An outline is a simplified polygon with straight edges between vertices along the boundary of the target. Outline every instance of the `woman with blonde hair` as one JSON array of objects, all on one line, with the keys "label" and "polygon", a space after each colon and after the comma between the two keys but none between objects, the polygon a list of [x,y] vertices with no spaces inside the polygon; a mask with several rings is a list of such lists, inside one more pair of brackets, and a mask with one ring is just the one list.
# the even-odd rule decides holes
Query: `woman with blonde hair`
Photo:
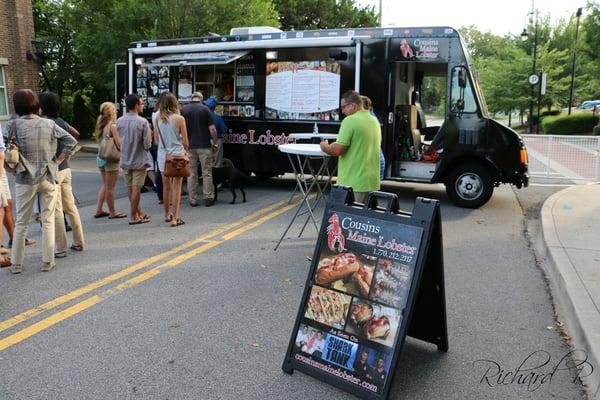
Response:
[{"label": "woman with blonde hair", "polygon": [[[157,118],[153,119],[154,131],[158,138],[158,164],[161,171],[165,170],[166,157],[169,155],[178,156],[186,155],[189,144],[185,120],[180,114],[178,101],[173,93],[167,93],[163,98],[160,104]],[[165,222],[170,222],[172,227],[183,225],[185,222],[179,218],[179,213],[181,198],[182,177],[163,177],[163,198]]]},{"label": "woman with blonde hair", "polygon": [[[109,217],[109,219],[124,218],[128,215],[124,213],[116,211],[115,206],[115,188],[119,173],[119,162],[108,162],[102,159],[98,155],[96,161],[102,177],[102,185],[98,193],[95,218]],[[116,146],[120,149],[120,140],[116,124],[116,108],[113,102],[103,102],[100,107],[100,114],[97,119],[95,132],[97,140],[101,142],[111,137],[113,138]],[[103,210],[104,201],[108,204],[109,212]]]}]

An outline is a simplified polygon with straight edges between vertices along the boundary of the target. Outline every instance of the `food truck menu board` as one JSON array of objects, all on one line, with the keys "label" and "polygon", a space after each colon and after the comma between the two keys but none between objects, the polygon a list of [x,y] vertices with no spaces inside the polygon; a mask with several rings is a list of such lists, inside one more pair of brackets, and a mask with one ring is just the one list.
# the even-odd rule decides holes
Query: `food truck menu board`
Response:
[{"label": "food truck menu board", "polygon": [[266,110],[267,118],[276,119],[302,119],[339,120],[340,72],[340,64],[336,62],[321,61],[281,62],[274,61],[267,63],[266,94]]},{"label": "food truck menu board", "polygon": [[410,323],[406,320],[412,297],[416,296],[420,278],[419,266],[425,231],[420,225],[401,224],[401,220],[380,219],[376,213],[364,213],[356,214],[339,209],[327,207],[316,249],[304,297],[283,368],[287,373],[294,369],[299,369],[323,380],[341,387],[363,398],[374,399],[386,398],[393,374],[393,369]]},{"label": "food truck menu board", "polygon": [[156,66],[151,65],[147,66],[137,66],[136,92],[142,99],[148,107],[153,108],[157,102],[158,98],[161,93],[169,91],[170,85],[170,72],[168,66]]}]

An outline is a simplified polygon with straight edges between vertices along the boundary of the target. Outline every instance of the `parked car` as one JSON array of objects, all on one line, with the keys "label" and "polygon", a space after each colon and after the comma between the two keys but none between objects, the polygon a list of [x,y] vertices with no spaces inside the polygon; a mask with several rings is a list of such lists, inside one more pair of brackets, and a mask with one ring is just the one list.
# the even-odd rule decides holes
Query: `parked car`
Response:
[{"label": "parked car", "polygon": [[585,101],[578,107],[582,110],[589,110],[597,108],[600,108],[600,100],[588,100],[590,101]]}]

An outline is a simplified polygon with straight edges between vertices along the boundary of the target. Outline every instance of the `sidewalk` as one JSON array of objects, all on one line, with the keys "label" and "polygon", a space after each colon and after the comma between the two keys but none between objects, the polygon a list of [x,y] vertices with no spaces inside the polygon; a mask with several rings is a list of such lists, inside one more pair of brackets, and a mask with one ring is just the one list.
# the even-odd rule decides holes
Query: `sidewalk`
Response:
[{"label": "sidewalk", "polygon": [[[542,236],[542,259],[549,278],[549,283],[554,297],[559,319],[565,322],[566,332],[572,337],[574,349],[584,349],[588,354],[588,361],[594,366],[594,373],[584,380],[588,387],[590,399],[600,395],[599,389],[600,381],[600,184],[578,185],[561,191],[546,199],[541,212]],[[589,374],[589,369],[581,375]]]}]

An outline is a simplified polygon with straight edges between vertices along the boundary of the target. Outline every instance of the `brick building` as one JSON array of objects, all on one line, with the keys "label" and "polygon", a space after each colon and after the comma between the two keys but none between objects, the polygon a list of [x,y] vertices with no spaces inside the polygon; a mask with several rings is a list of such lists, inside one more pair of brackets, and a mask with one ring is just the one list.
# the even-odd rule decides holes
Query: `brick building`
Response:
[{"label": "brick building", "polygon": [[37,92],[38,88],[38,65],[31,57],[35,52],[32,42],[35,36],[31,0],[0,0],[0,18],[2,25],[0,32],[0,122],[8,119],[10,114],[13,110],[12,103],[12,95],[16,89],[29,88]]}]

